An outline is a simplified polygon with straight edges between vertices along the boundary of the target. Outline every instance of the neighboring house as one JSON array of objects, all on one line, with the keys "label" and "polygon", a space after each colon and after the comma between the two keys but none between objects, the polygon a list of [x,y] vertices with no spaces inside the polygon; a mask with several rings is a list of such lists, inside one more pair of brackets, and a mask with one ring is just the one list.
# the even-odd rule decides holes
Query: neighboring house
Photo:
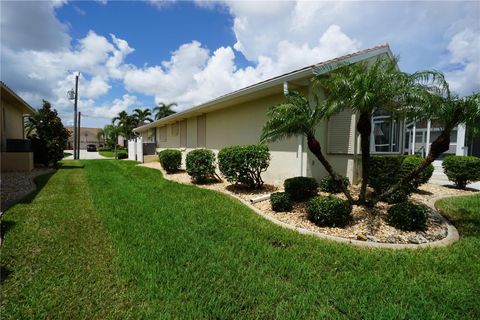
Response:
[{"label": "neighboring house", "polygon": [[[100,129],[98,128],[91,128],[81,127],[80,130],[80,149],[87,149],[87,145],[90,144],[95,144],[97,147],[105,145],[105,143],[103,139],[98,140],[98,133]],[[71,133],[67,142],[67,149],[72,151],[73,147],[73,127],[70,126],[65,128]]]},{"label": "neighboring house", "polygon": [[[314,95],[311,80],[315,75],[327,72],[340,63],[352,63],[360,61],[380,58],[394,58],[388,44],[375,47],[313,65],[255,84],[186,110],[137,128],[133,131],[141,135],[143,142],[155,142],[159,150],[167,148],[181,149],[185,153],[196,148],[208,148],[216,152],[227,146],[258,143],[263,126],[267,119],[267,111],[272,106],[285,101],[285,94],[290,90],[296,90],[305,93],[312,99]],[[348,110],[346,110],[322,122],[316,130],[316,137],[320,141],[323,151],[338,173],[347,177],[352,181],[358,182],[361,174],[360,138],[356,128],[357,115]],[[271,162],[270,166],[263,176],[265,181],[271,183],[282,183],[284,179],[295,176],[311,176],[319,179],[327,174],[320,162],[308,149],[305,139],[301,136],[269,144]],[[372,153],[399,154],[409,150],[407,141],[411,141],[406,123],[392,120],[390,116],[380,111],[373,118],[372,142],[371,149]],[[418,138],[419,130],[413,130]],[[414,151],[419,152],[417,146]]]},{"label": "neighboring house", "polygon": [[1,158],[1,171],[31,171],[33,168],[33,154],[30,140],[25,139],[24,121],[24,117],[35,112],[35,110],[4,83],[0,81],[0,85],[1,89],[0,96],[1,105],[0,120]]}]

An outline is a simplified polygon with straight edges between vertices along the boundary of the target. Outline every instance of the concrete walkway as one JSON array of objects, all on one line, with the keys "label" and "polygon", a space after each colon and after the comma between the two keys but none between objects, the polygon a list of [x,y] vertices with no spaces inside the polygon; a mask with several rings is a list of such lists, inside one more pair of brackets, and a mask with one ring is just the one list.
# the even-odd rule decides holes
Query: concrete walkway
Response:
[{"label": "concrete walkway", "polygon": [[[80,152],[79,157],[81,160],[100,159],[109,159],[111,158],[101,156],[99,153],[100,152],[89,152],[86,150],[82,150],[81,148]],[[72,154],[72,155],[65,158],[62,160],[73,160],[73,150],[66,150],[63,152],[67,152]]]}]

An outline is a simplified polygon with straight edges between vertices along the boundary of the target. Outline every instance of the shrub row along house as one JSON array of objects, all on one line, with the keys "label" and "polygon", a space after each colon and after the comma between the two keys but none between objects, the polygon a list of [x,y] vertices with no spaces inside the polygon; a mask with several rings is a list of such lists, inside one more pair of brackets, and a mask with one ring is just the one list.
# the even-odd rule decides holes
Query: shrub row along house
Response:
[{"label": "shrub row along house", "polygon": [[[267,112],[271,106],[282,103],[290,89],[300,92],[311,98],[324,95],[312,86],[312,78],[335,68],[335,66],[363,61],[373,61],[380,58],[394,59],[388,44],[385,44],[316,64],[246,87],[189,109],[136,128],[134,131],[142,137],[142,142],[154,142],[158,151],[165,149],[180,149],[184,155],[195,148],[207,148],[217,152],[226,146],[254,144],[259,142],[263,126],[267,120]],[[360,137],[355,127],[359,116],[350,110],[345,110],[320,123],[316,131],[316,135],[324,149],[327,158],[339,174],[348,177],[350,181],[357,182],[361,177]],[[434,121],[417,124],[413,121],[397,121],[381,110],[373,116],[372,125],[371,150],[372,154],[401,154],[408,153],[425,154],[437,130]],[[305,139],[300,136],[268,144],[271,156],[270,166],[263,176],[267,183],[280,184],[287,178],[297,176],[309,176],[318,179],[328,174],[314,155],[308,150]],[[467,154],[466,129],[460,126],[452,132],[450,153],[460,155]]]}]

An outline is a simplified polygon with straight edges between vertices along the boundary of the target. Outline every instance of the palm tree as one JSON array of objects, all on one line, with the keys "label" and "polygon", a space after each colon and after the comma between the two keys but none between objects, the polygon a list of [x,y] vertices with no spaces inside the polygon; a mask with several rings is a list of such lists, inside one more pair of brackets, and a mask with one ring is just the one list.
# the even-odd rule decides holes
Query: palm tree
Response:
[{"label": "palm tree", "polygon": [[400,111],[405,104],[403,97],[408,87],[408,75],[399,71],[397,67],[397,58],[393,59],[377,59],[373,64],[366,61],[348,65],[344,65],[324,75],[318,75],[314,81],[315,87],[322,87],[326,95],[326,115],[329,117],[345,109],[351,110],[359,114],[356,128],[360,135],[362,160],[362,180],[358,203],[365,204],[366,190],[369,177],[370,139],[372,128],[372,115],[378,109],[386,110],[394,113]]},{"label": "palm tree", "polygon": [[117,151],[118,137],[122,132],[122,128],[118,126],[111,124],[113,125],[106,125],[103,129],[104,136],[106,140],[108,145],[112,146],[112,144],[114,149],[115,159],[117,156]]},{"label": "palm tree", "polygon": [[152,122],[154,120],[150,117],[152,114],[152,113],[150,109],[146,108],[142,110],[138,108],[133,110],[134,111],[133,115],[135,118],[137,122],[137,126],[139,126],[143,125],[148,122]]},{"label": "palm tree", "polygon": [[155,115],[155,120],[157,120],[166,117],[175,113],[177,113],[171,109],[173,108],[171,107],[177,106],[177,103],[172,103],[166,104],[162,102],[159,102],[157,106],[153,108],[153,112]]},{"label": "palm tree", "polygon": [[296,135],[306,135],[309,149],[315,155],[325,168],[330,175],[342,189],[349,202],[353,204],[353,199],[348,189],[342,182],[340,175],[338,175],[323,154],[320,143],[315,136],[315,130],[322,119],[325,118],[327,110],[323,104],[316,103],[311,105],[306,97],[300,93],[292,91],[286,97],[287,102],[271,107],[268,112],[268,119],[263,128],[261,138],[261,142],[271,142],[292,137]]},{"label": "palm tree", "polygon": [[134,116],[130,115],[125,111],[121,111],[117,116],[112,119],[112,124],[117,126],[120,127],[121,133],[122,134],[128,139],[130,139],[133,135],[133,129],[135,128],[136,124],[136,120]]},{"label": "palm tree", "polygon": [[100,128],[100,130],[99,128],[96,135],[98,142],[99,140],[99,142],[103,140],[104,144],[105,142],[105,134],[104,130]]},{"label": "palm tree", "polygon": [[427,118],[432,118],[441,123],[442,130],[439,135],[432,143],[427,156],[422,163],[421,163],[397,183],[382,194],[372,200],[373,205],[392,194],[407,184],[418,176],[422,171],[442,154],[449,149],[451,132],[457,125],[464,124],[473,131],[478,131],[480,128],[480,91],[462,98],[451,93],[447,82],[442,74],[434,71],[420,72],[414,73],[411,78],[414,83],[406,98],[411,104],[407,111],[407,114],[418,119]]}]

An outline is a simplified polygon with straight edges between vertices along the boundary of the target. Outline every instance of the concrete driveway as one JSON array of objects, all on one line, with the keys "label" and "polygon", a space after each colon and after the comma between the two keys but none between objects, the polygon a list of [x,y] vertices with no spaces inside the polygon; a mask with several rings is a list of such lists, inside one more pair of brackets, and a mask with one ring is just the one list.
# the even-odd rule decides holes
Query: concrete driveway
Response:
[{"label": "concrete driveway", "polygon": [[[87,152],[87,150],[82,150],[81,148],[79,156],[79,158],[83,160],[98,159],[109,159],[111,158],[104,157],[99,154],[99,152]],[[72,155],[65,158],[62,160],[73,160],[73,150],[66,150],[63,152],[67,152],[72,154]]]}]

